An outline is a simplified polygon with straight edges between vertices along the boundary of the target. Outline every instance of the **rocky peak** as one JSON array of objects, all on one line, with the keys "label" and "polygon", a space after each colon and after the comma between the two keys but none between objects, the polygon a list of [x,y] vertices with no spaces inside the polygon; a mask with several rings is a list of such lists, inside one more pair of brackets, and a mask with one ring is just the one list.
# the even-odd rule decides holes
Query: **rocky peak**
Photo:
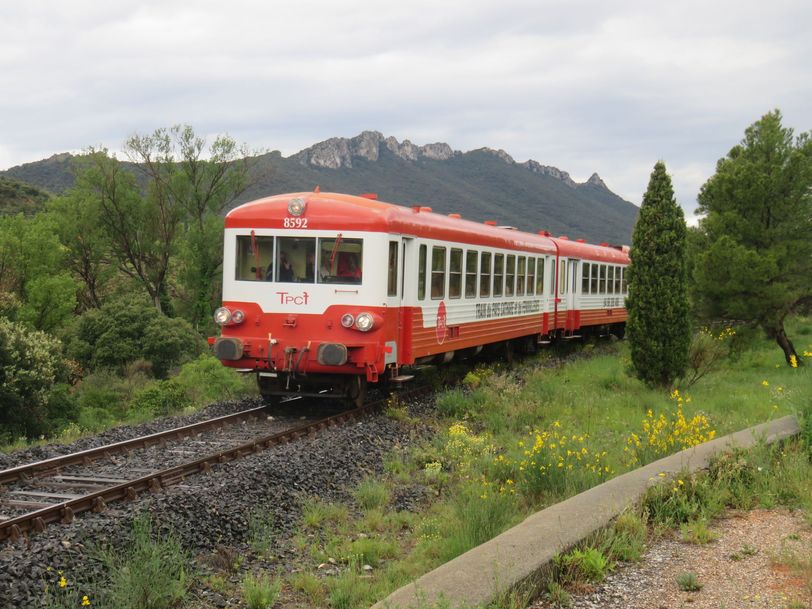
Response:
[{"label": "rocky peak", "polygon": [[604,181],[600,177],[597,173],[593,173],[587,181],[587,183],[597,186],[604,189],[609,190]]},{"label": "rocky peak", "polygon": [[571,177],[569,173],[552,166],[545,166],[531,159],[521,165],[525,167],[532,172],[552,177],[561,181],[567,185],[573,188],[577,186],[577,184]]},{"label": "rocky peak", "polygon": [[382,144],[395,155],[407,161],[415,161],[421,158],[436,160],[446,160],[453,157],[455,153],[448,144],[440,143],[417,146],[408,140],[399,143],[397,139],[393,137],[386,138],[378,131],[364,131],[358,136],[351,138],[332,138],[314,145],[292,156],[303,165],[336,169],[344,167],[352,168],[354,158],[363,158],[372,162],[378,161]]},{"label": "rocky peak", "polygon": [[503,161],[507,164],[515,164],[515,161],[507,152],[502,149],[496,150],[486,147],[480,149],[480,151],[491,154],[497,157]]}]

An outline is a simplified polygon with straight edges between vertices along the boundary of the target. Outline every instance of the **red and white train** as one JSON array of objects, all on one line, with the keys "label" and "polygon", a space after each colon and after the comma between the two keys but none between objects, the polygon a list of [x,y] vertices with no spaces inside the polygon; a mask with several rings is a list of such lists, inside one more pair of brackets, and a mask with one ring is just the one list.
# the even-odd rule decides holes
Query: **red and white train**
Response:
[{"label": "red and white train", "polygon": [[486,222],[482,224],[451,215],[434,214],[427,206],[403,207],[378,201],[375,195],[354,196],[316,191],[267,197],[235,208],[225,218],[223,304],[214,317],[223,329],[214,343],[215,355],[227,366],[256,373],[261,393],[270,401],[285,394],[336,395],[357,403],[363,402],[367,384],[387,379],[404,380],[403,367],[478,353],[485,345],[527,345],[594,332],[622,334],[625,323],[627,247],[588,244],[543,232],[532,234]]}]

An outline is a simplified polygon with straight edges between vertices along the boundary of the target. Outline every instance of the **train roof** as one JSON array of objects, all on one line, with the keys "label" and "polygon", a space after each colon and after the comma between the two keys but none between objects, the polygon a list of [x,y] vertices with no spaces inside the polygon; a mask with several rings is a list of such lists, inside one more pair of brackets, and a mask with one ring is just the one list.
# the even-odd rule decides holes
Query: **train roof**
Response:
[{"label": "train roof", "polygon": [[588,244],[563,238],[555,238],[546,233],[535,234],[464,219],[457,214],[447,215],[433,213],[430,208],[423,206],[406,207],[385,202],[366,196],[356,196],[338,193],[304,192],[278,195],[259,199],[242,205],[232,210],[226,215],[225,228],[282,228],[284,219],[290,217],[287,207],[291,199],[299,198],[305,201],[306,208],[302,217],[308,219],[308,230],[364,231],[381,232],[500,248],[520,249],[553,255],[558,252],[562,255],[623,264],[628,263],[628,253],[620,247]]}]

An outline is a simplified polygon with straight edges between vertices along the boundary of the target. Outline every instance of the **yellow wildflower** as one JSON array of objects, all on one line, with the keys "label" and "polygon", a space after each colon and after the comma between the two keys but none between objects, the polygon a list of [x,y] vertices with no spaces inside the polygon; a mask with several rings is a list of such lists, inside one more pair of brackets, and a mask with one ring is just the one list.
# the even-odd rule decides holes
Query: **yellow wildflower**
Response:
[{"label": "yellow wildflower", "polygon": [[763,385],[761,386],[767,387],[769,386],[769,382],[767,380],[763,380],[761,384]]},{"label": "yellow wildflower", "polygon": [[58,582],[58,584],[60,588],[64,588],[66,587],[68,583],[65,577],[63,576],[61,576]]},{"label": "yellow wildflower", "polygon": [[92,604],[91,603],[88,596],[86,595],[84,595],[82,599],[82,606],[89,606]]}]

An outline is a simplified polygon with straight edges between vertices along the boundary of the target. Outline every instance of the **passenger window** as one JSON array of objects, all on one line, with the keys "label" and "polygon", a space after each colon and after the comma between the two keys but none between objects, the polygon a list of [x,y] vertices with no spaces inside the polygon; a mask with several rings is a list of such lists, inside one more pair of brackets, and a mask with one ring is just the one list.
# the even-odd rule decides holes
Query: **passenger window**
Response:
[{"label": "passenger window", "polygon": [[449,298],[453,299],[457,299],[461,297],[462,285],[462,249],[453,248],[450,250],[449,271]]},{"label": "passenger window", "polygon": [[615,291],[616,295],[621,293],[621,276],[622,268],[618,266],[619,267],[615,267]]},{"label": "passenger window", "polygon": [[535,279],[535,258],[529,257],[527,260],[527,295],[534,295]]},{"label": "passenger window", "polygon": [[590,263],[582,263],[582,281],[581,290],[582,294],[589,294],[589,281]]},{"label": "passenger window", "polygon": [[465,298],[472,298],[476,297],[476,286],[478,270],[478,253],[473,250],[466,250],[466,257],[465,280]]},{"label": "passenger window", "polygon": [[426,273],[427,251],[427,245],[420,245],[419,250],[418,273],[418,300],[424,300],[426,292]]},{"label": "passenger window", "polygon": [[613,294],[614,290],[614,272],[615,270],[613,266],[608,266],[607,279],[607,294]]},{"label": "passenger window", "polygon": [[599,284],[598,286],[599,278],[599,269],[598,265],[593,263],[594,264],[590,264],[591,269],[590,282],[590,294],[598,294],[599,290]]},{"label": "passenger window", "polygon": [[516,269],[516,257],[513,255],[507,255],[506,273],[505,296],[514,296],[515,279]]},{"label": "passenger window", "polygon": [[[294,282],[313,283],[315,276],[315,238],[287,237],[279,237],[278,242],[278,248],[276,264],[276,280],[280,282]],[[360,262],[356,260],[357,279],[360,283],[361,272]]]},{"label": "passenger window", "polygon": [[607,292],[606,287],[606,283],[607,269],[606,265],[600,265],[600,294],[606,294]]},{"label": "passenger window", "polygon": [[622,293],[627,295],[628,291],[627,279],[628,271],[628,267],[623,267],[622,270]]},{"label": "passenger window", "polygon": [[545,263],[545,259],[541,258],[537,258],[537,263],[536,291],[536,295],[544,295],[544,277],[546,264]]},{"label": "passenger window", "polygon": [[490,297],[491,277],[491,258],[492,254],[489,252],[483,252],[481,255],[480,284],[480,297]]},{"label": "passenger window", "polygon": [[[362,279],[363,239],[343,239],[340,234],[337,238],[320,238],[318,245],[319,256],[317,277],[319,283],[360,284]],[[283,250],[283,241],[294,240],[296,238],[283,238],[279,237],[279,249]],[[292,262],[294,270],[297,269],[295,259],[295,255]]]},{"label": "passenger window", "polygon": [[397,284],[398,254],[399,244],[395,241],[389,241],[388,269],[387,294],[389,296],[397,296]]},{"label": "passenger window", "polygon": [[526,258],[522,256],[517,258],[517,273],[516,296],[523,296],[525,292],[526,259]]},{"label": "passenger window", "polygon": [[434,246],[432,252],[431,294],[431,299],[443,299],[445,294],[446,251],[446,247],[438,247]]},{"label": "passenger window", "polygon": [[494,259],[494,275],[493,296],[495,297],[502,296],[504,280],[504,254],[495,254]]},{"label": "passenger window", "polygon": [[252,235],[237,235],[237,243],[235,279],[245,281],[273,281],[272,266],[274,237],[268,236],[256,236],[252,231]]}]

